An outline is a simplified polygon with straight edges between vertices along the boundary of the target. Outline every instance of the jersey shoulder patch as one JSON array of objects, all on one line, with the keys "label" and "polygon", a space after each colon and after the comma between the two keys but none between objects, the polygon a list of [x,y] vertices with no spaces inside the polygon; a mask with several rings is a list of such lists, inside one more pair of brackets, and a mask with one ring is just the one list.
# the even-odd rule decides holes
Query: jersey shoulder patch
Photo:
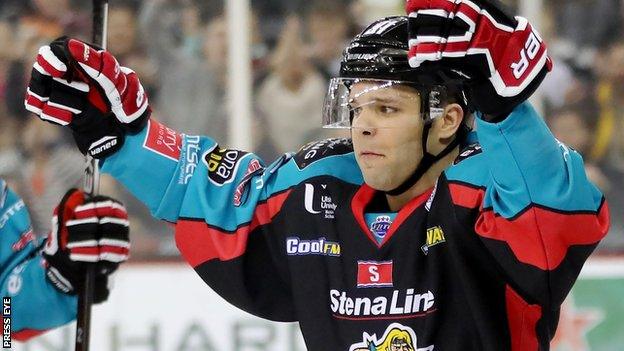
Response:
[{"label": "jersey shoulder patch", "polygon": [[455,165],[471,157],[473,157],[481,153],[482,153],[482,149],[480,145],[481,144],[476,143],[465,146],[463,149],[461,149],[459,154],[453,163]]},{"label": "jersey shoulder patch", "polygon": [[327,139],[309,143],[302,147],[293,158],[299,170],[303,170],[313,164],[323,159],[334,156],[344,155],[353,152],[353,147],[351,139],[347,138],[340,138],[338,139]]},{"label": "jersey shoulder patch", "polygon": [[487,181],[487,177],[489,173],[488,168],[489,167],[484,157],[483,151],[479,143],[474,143],[463,147],[460,151],[458,156],[450,167],[447,168],[444,173],[450,182],[457,182],[471,184],[480,187],[485,186]]}]

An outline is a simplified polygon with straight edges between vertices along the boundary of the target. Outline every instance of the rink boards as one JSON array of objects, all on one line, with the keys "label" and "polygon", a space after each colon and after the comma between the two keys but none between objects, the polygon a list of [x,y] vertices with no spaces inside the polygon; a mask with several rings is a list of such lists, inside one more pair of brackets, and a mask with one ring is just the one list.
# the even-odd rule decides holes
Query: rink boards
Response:
[{"label": "rink boards", "polygon": [[[115,279],[115,287],[108,302],[93,309],[91,351],[149,351],[222,350],[243,351],[260,350],[283,351],[301,351],[305,349],[296,323],[273,323],[256,318],[231,306],[208,288],[190,268],[182,263],[158,263],[154,264],[129,264],[120,269]],[[557,335],[553,341],[553,351],[607,351],[618,350],[624,343],[624,304],[621,299],[624,294],[624,258],[598,258],[587,263],[571,295],[563,306]],[[74,324],[70,324],[24,344],[13,343],[13,351],[65,351],[73,349]]]}]

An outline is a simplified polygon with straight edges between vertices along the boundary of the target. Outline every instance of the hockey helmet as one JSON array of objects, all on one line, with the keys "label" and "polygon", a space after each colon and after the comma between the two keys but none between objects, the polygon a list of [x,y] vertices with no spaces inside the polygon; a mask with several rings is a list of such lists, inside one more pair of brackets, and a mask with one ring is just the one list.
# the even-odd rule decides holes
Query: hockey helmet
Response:
[{"label": "hockey helmet", "polygon": [[323,111],[323,128],[350,128],[354,108],[351,88],[355,83],[366,82],[368,88],[357,92],[358,96],[374,91],[391,88],[400,85],[412,87],[418,91],[422,118],[431,119],[441,116],[447,103],[456,102],[466,108],[468,103],[463,88],[463,82],[470,77],[463,72],[447,68],[439,63],[424,65],[418,68],[412,68],[408,62],[408,18],[404,16],[396,16],[381,19],[371,24],[353,39],[343,53],[339,77],[331,79],[326,96]]}]

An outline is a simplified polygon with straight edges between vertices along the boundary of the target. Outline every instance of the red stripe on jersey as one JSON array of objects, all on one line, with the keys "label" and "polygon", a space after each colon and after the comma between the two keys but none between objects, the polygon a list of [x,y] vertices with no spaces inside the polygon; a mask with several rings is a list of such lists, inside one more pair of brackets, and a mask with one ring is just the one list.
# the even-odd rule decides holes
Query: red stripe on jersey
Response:
[{"label": "red stripe on jersey", "polygon": [[503,241],[508,244],[518,260],[524,263],[532,265],[544,270],[551,270],[556,269],[565,257],[569,247],[575,245],[586,245],[595,244],[605,236],[609,227],[609,213],[608,204],[604,202],[598,214],[580,213],[559,213],[533,206],[512,221],[494,214],[491,210],[481,213],[475,224],[475,230],[480,236],[491,239]]},{"label": "red stripe on jersey", "polygon": [[390,226],[386,235],[381,243],[378,243],[369,229],[364,218],[364,210],[374,197],[376,190],[364,183],[358,190],[352,199],[351,204],[352,211],[356,220],[369,239],[378,247],[383,246],[392,236],[397,229],[414,211],[416,209],[425,203],[433,191],[433,188],[431,188],[409,201],[398,213],[395,219]]},{"label": "red stripe on jersey", "polygon": [[11,336],[13,340],[18,340],[16,341],[24,342],[32,338],[40,335],[48,331],[48,329],[43,330],[29,329],[22,329],[22,330],[15,332],[11,333]]},{"label": "red stripe on jersey", "polygon": [[450,193],[452,200],[455,205],[464,207],[472,209],[481,207],[485,193],[485,190],[481,188],[477,188],[461,184],[455,183],[449,183],[449,187]]},{"label": "red stripe on jersey", "polygon": [[509,329],[511,337],[511,351],[525,351],[538,350],[538,340],[536,332],[536,327],[537,323],[542,316],[542,308],[538,305],[533,305],[529,304],[510,287],[506,286],[505,298],[506,302],[506,309]]},{"label": "red stripe on jersey", "polygon": [[202,220],[198,221],[192,220],[179,220],[176,225],[175,238],[177,246],[185,259],[191,266],[195,267],[210,260],[217,259],[224,261],[233,259],[242,255],[246,249],[249,234],[258,226],[268,224],[272,219],[281,209],[283,204],[292,190],[290,190],[271,197],[265,202],[256,207],[251,223],[240,227],[233,233],[229,233],[209,226]]}]

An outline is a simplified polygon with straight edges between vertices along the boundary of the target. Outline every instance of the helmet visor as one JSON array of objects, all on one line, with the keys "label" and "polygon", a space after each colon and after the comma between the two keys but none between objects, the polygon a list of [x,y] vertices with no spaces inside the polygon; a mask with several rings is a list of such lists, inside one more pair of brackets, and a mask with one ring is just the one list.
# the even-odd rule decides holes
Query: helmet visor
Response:
[{"label": "helmet visor", "polygon": [[421,96],[425,88],[409,82],[376,79],[348,78],[333,78],[330,82],[325,99],[323,111],[323,128],[355,128],[364,123],[362,116],[374,116],[375,128],[401,128],[393,122],[392,116],[401,113],[407,113],[423,119]]}]

